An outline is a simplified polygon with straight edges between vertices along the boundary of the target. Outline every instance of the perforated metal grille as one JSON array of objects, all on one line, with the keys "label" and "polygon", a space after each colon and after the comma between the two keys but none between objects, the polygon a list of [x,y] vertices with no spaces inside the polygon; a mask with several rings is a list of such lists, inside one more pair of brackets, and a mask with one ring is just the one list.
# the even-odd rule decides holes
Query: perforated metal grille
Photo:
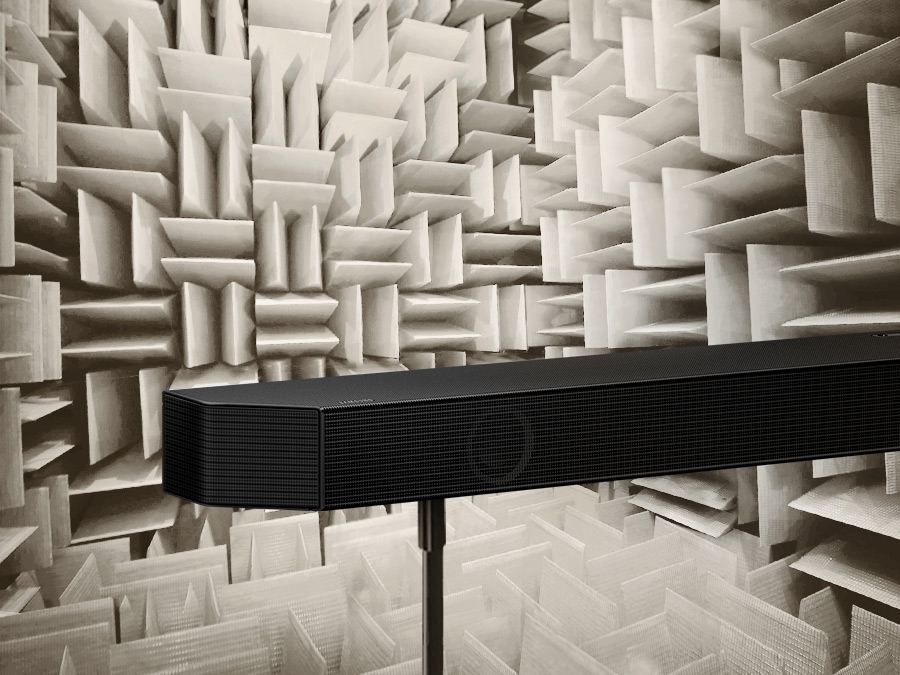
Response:
[{"label": "perforated metal grille", "polygon": [[314,410],[257,406],[251,408],[228,405],[207,406],[176,396],[163,396],[163,416],[163,487],[166,491],[200,503],[225,506],[318,509],[318,412]]},{"label": "perforated metal grille", "polygon": [[[415,500],[439,494],[449,497],[542,486],[567,484],[882,451],[900,448],[900,364],[893,362],[590,388],[504,395],[491,398],[469,397],[430,402],[349,406],[324,410],[324,453],[325,509]],[[526,418],[533,443],[522,470],[516,471],[525,449],[519,439],[526,437],[511,420]],[[490,470],[474,470],[486,462],[481,452],[490,447],[498,455]],[[474,425],[478,431],[474,447],[470,439]]]}]

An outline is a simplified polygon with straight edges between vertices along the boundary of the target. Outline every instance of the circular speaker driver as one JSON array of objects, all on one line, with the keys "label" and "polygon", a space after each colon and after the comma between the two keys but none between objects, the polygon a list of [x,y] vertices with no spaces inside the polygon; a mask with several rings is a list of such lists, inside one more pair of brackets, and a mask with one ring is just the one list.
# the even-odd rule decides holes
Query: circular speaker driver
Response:
[{"label": "circular speaker driver", "polygon": [[527,465],[531,455],[533,444],[533,437],[530,425],[522,413],[513,411],[480,415],[472,426],[467,443],[467,453],[469,462],[476,475],[487,484],[495,486],[503,486],[516,479]]}]

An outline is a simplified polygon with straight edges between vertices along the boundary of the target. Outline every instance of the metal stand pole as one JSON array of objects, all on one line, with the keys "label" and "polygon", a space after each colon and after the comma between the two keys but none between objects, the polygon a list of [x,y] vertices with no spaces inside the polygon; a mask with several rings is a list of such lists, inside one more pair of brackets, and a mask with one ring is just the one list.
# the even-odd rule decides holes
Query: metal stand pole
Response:
[{"label": "metal stand pole", "polygon": [[445,506],[443,498],[418,502],[418,523],[419,545],[423,553],[423,675],[442,675],[443,661],[443,550],[446,539],[445,514]]}]

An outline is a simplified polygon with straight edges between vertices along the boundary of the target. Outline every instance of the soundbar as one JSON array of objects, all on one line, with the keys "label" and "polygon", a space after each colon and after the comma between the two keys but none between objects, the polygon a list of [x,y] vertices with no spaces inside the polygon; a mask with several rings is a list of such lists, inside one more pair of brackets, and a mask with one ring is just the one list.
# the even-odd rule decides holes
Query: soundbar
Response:
[{"label": "soundbar", "polygon": [[200,504],[234,507],[322,510],[443,498],[707,470],[900,450],[900,332],[807,338],[726,345],[634,351],[558,359],[538,359],[482,365],[167,391],[163,394],[163,490]]}]

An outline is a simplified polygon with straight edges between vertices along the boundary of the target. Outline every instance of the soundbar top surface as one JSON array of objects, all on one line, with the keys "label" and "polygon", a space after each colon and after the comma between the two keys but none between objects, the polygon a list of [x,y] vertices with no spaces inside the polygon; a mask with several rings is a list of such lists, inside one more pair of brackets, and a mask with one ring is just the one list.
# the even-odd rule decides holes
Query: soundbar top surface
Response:
[{"label": "soundbar top surface", "polygon": [[477,367],[460,367],[366,374],[241,385],[233,385],[169,391],[165,394],[189,398],[201,404],[307,408],[320,409],[504,394],[686,378],[708,377],[895,360],[900,359],[900,332],[892,333],[868,333],[721,345],[642,350],[557,359],[542,359],[481,365]]}]

